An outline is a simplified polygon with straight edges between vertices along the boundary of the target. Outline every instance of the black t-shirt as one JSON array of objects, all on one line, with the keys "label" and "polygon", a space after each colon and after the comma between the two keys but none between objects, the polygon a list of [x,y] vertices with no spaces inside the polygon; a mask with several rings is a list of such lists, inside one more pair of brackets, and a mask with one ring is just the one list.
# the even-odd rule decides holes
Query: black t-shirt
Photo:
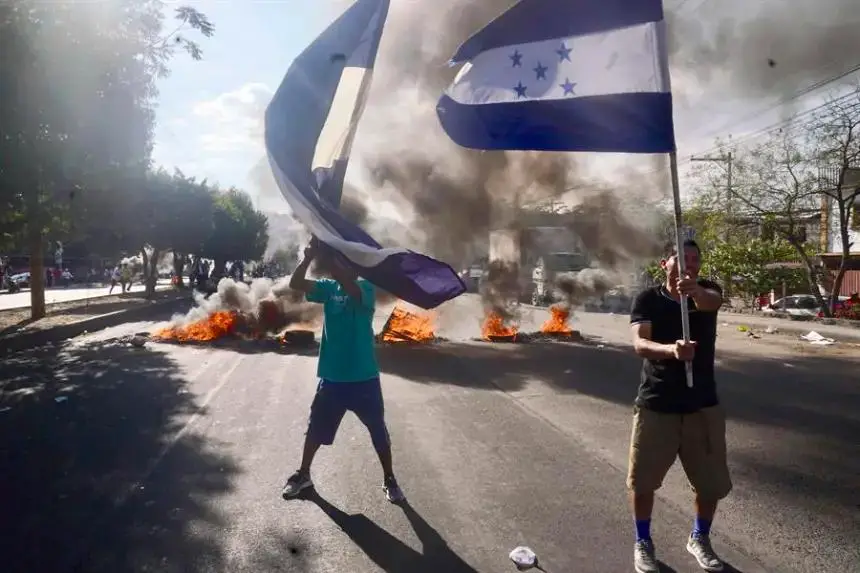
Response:
[{"label": "black t-shirt", "polygon": [[[642,366],[640,386],[636,400],[637,406],[664,413],[690,413],[718,404],[714,374],[714,367],[717,319],[717,311],[707,312],[698,310],[693,300],[688,298],[691,340],[697,343],[693,364],[693,388],[688,388],[686,381],[686,373],[684,363],[675,359],[655,360],[645,359]],[[667,344],[683,339],[680,303],[667,292],[664,285],[642,291],[633,302],[630,319],[631,325],[639,323],[651,323],[652,339],[656,343]],[[722,293],[720,286],[713,282],[699,279],[698,283],[704,288]]]}]

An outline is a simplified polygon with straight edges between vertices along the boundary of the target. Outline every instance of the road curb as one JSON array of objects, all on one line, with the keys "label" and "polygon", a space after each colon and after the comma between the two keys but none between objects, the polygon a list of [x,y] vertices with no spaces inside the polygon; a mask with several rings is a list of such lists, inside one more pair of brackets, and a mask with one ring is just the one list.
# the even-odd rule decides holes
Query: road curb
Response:
[{"label": "road curb", "polygon": [[147,320],[158,314],[173,311],[178,311],[192,301],[192,297],[188,296],[164,301],[159,301],[133,308],[114,312],[89,318],[68,324],[19,334],[13,334],[0,338],[0,358],[19,351],[58,342],[81,335],[86,332],[92,332],[119,325],[128,322]]}]

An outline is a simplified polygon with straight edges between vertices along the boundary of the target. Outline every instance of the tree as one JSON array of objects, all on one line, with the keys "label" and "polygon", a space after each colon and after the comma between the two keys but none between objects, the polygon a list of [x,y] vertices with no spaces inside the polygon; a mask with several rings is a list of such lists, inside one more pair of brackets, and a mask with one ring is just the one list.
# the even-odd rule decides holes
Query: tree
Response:
[{"label": "tree", "polygon": [[[818,300],[824,314],[830,316],[836,302],[850,254],[850,231],[851,211],[860,190],[860,179],[852,178],[855,168],[860,167],[860,85],[852,93],[831,100],[813,115],[809,123],[794,129],[782,130],[741,155],[737,168],[742,183],[734,188],[734,197],[738,198],[748,214],[757,217],[763,224],[763,228],[788,242],[805,266],[808,289]],[[837,217],[826,217],[825,226],[835,219],[842,245],[841,264],[834,281],[830,282],[816,256],[818,249],[806,235],[811,222],[820,222],[823,208],[827,213],[833,206]],[[828,300],[824,300],[820,292],[826,284],[831,284]]]},{"label": "tree", "polygon": [[703,271],[709,276],[719,276],[724,273],[730,277],[737,291],[744,295],[752,302],[760,295],[778,289],[784,284],[793,286],[803,282],[803,276],[798,270],[789,266],[781,266],[777,264],[791,261],[795,253],[794,248],[786,241],[780,238],[767,239],[751,238],[744,240],[721,241],[703,254]]},{"label": "tree", "polygon": [[840,263],[830,291],[829,311],[835,308],[851,254],[851,224],[860,225],[860,156],[860,82],[852,92],[841,98],[832,99],[825,110],[815,116],[810,127],[813,151],[821,166],[818,189],[821,194],[828,227],[835,221],[841,249]]},{"label": "tree", "polygon": [[189,255],[199,254],[213,230],[214,204],[214,194],[205,180],[198,183],[194,177],[186,177],[178,168],[173,175],[175,191],[171,201],[166,207],[170,212],[172,223],[164,230],[173,253],[174,271],[181,286],[184,267]]},{"label": "tree", "polygon": [[268,221],[264,214],[254,209],[251,199],[246,193],[232,187],[223,193],[216,191],[213,214],[213,229],[203,247],[202,255],[214,260],[213,277],[223,276],[227,261],[248,261],[261,259],[268,244]]},{"label": "tree", "polygon": [[73,226],[68,219],[76,203],[89,203],[108,191],[142,179],[149,167],[154,117],[155,79],[167,73],[167,63],[177,49],[184,49],[197,59],[201,57],[199,46],[178,34],[188,28],[195,29],[205,36],[213,34],[213,26],[202,14],[185,6],[175,11],[181,26],[169,35],[162,34],[164,4],[158,0],[116,0],[110,3],[46,3],[33,0],[0,3],[0,208],[3,242],[20,241],[25,236],[31,258],[31,316],[38,319],[45,313],[42,256],[44,237],[67,233]]},{"label": "tree", "polygon": [[[700,276],[710,278],[721,283],[726,294],[731,285],[735,291],[753,301],[759,295],[781,287],[784,282],[792,286],[802,282],[803,278],[796,268],[772,264],[792,261],[796,253],[789,243],[780,237],[768,238],[756,237],[744,220],[737,219],[713,203],[714,196],[704,192],[684,211],[685,224],[695,230],[695,239],[701,250]],[[654,261],[647,271],[659,281],[664,278],[658,262]]]}]

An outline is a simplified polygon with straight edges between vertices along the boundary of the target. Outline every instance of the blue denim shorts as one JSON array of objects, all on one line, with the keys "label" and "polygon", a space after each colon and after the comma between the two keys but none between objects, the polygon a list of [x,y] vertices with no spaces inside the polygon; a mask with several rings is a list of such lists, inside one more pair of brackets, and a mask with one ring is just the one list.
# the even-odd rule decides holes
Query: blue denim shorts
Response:
[{"label": "blue denim shorts", "polygon": [[389,436],[384,417],[384,404],[380,381],[377,377],[365,381],[357,382],[335,382],[323,379],[319,381],[316,393],[311,406],[307,433],[309,438],[323,445],[332,445],[341,421],[347,411],[352,411],[368,429],[375,449],[380,451],[389,446]]}]

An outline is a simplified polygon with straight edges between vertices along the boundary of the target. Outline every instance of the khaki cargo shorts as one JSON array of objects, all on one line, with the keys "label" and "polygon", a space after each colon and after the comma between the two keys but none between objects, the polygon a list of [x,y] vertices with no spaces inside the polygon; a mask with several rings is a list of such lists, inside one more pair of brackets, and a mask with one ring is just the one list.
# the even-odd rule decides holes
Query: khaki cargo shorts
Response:
[{"label": "khaki cargo shorts", "polygon": [[691,414],[669,414],[656,412],[635,406],[628,467],[627,487],[634,492],[653,492],[661,487],[663,479],[675,461],[679,457],[692,488],[703,500],[714,501],[724,499],[733,488],[727,464],[725,435],[726,427],[724,410],[720,405]]}]

